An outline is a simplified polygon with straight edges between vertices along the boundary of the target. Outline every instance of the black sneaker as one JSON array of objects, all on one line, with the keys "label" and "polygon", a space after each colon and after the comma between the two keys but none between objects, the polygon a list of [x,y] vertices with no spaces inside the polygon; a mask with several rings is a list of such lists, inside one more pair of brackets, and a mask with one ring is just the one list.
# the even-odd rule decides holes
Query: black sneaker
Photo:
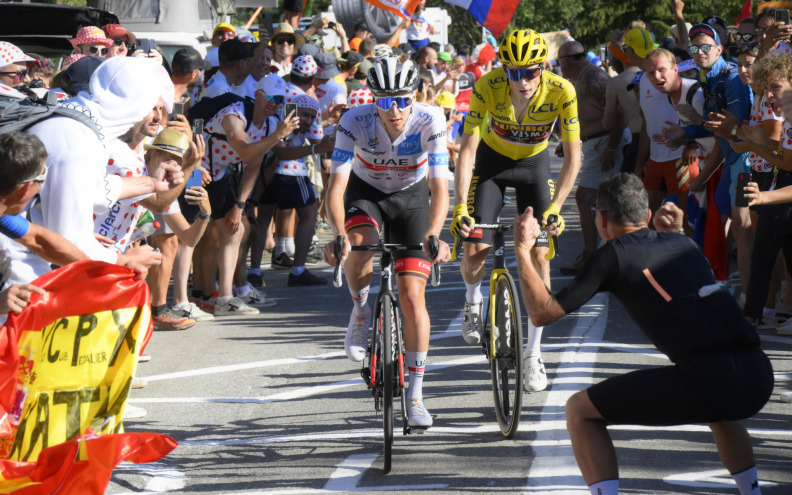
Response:
[{"label": "black sneaker", "polygon": [[264,286],[263,280],[260,274],[251,273],[247,275],[246,279],[249,284],[256,288],[260,288]]},{"label": "black sneaker", "polygon": [[324,261],[322,250],[318,248],[316,244],[312,244],[309,249],[308,254],[306,260],[306,265],[316,265]]},{"label": "black sneaker", "polygon": [[288,282],[288,286],[307,286],[326,285],[328,280],[315,276],[306,269],[301,275],[297,276],[291,273],[289,275]]},{"label": "black sneaker", "polygon": [[288,268],[290,269],[293,265],[293,260],[284,252],[283,252],[277,256],[273,256],[271,260],[271,268]]}]

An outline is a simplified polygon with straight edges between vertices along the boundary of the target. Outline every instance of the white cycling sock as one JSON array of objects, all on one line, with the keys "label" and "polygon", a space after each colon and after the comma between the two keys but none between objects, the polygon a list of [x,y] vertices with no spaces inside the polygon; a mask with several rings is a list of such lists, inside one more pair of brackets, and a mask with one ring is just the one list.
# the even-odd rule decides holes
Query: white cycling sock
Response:
[{"label": "white cycling sock", "polygon": [[223,297],[217,297],[216,300],[216,304],[219,305],[225,304],[229,302],[232,298],[232,296],[225,296]]},{"label": "white cycling sock", "polygon": [[471,304],[481,302],[483,299],[481,292],[481,281],[474,284],[469,284],[465,281],[466,291],[466,302]]},{"label": "white cycling sock", "polygon": [[737,485],[741,495],[759,495],[761,492],[759,486],[758,474],[756,466],[753,467],[732,475],[733,478]]},{"label": "white cycling sock", "polygon": [[275,239],[276,245],[275,250],[273,254],[276,257],[280,255],[282,253],[286,251],[286,238],[280,237],[276,237]]},{"label": "white cycling sock", "polygon": [[353,301],[353,310],[356,315],[361,316],[364,312],[367,306],[367,301],[370,288],[370,285],[366,285],[366,286],[359,290],[349,289],[350,294]]},{"label": "white cycling sock", "polygon": [[534,356],[541,357],[540,343],[543,330],[543,326],[536,327],[529,319],[528,320],[528,331],[527,340],[525,348],[525,355],[529,357]]},{"label": "white cycling sock", "polygon": [[427,352],[423,352],[405,351],[406,364],[409,372],[409,383],[407,393],[407,397],[410,399],[416,398],[422,400],[422,385],[424,374],[425,364]]},{"label": "white cycling sock", "polygon": [[596,483],[589,485],[590,495],[618,495],[618,479],[613,479],[611,480],[606,480]]},{"label": "white cycling sock", "polygon": [[250,294],[251,288],[250,290],[250,286],[246,284],[247,285],[245,285],[241,287],[233,286],[233,292],[235,296],[244,297],[245,297]]},{"label": "white cycling sock", "polygon": [[289,238],[285,238],[286,243],[285,248],[285,252],[291,257],[293,257],[295,253],[295,249],[294,238],[292,237],[287,237]]}]

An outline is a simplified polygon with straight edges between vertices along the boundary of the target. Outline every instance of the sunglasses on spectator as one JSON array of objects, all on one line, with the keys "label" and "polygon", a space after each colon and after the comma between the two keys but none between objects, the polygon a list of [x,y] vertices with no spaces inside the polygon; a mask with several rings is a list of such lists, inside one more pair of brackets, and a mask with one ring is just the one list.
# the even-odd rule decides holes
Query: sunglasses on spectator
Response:
[{"label": "sunglasses on spectator", "polygon": [[704,53],[709,53],[712,49],[714,47],[718,45],[707,44],[703,44],[701,45],[690,45],[689,48],[689,53],[691,54],[695,54],[701,51]]},{"label": "sunglasses on spectator", "polygon": [[27,65],[28,69],[31,69],[35,67],[48,68],[52,68],[53,66],[52,62],[48,59],[41,59],[33,61],[28,64]]},{"label": "sunglasses on spectator", "polygon": [[21,81],[23,80],[26,75],[27,75],[28,71],[27,69],[24,69],[19,71],[13,72],[0,72],[0,76],[3,76],[12,78],[14,82]]},{"label": "sunglasses on spectator", "polygon": [[41,174],[31,178],[21,181],[22,184],[32,182],[43,183],[47,177],[48,169],[45,165],[44,169]]},{"label": "sunglasses on spectator", "polygon": [[93,56],[105,56],[108,52],[108,48],[106,47],[94,46],[89,46],[88,49],[89,54]]},{"label": "sunglasses on spectator", "polygon": [[292,38],[282,37],[277,40],[278,45],[279,44],[289,44],[293,45],[295,44],[295,40]]},{"label": "sunglasses on spectator", "polygon": [[586,52],[578,52],[580,53],[571,54],[563,56],[559,56],[558,59],[571,58],[578,60],[586,56]]},{"label": "sunglasses on spectator", "polygon": [[387,111],[391,109],[392,105],[396,105],[399,110],[402,110],[409,107],[413,104],[413,97],[375,97],[375,104],[380,108]]},{"label": "sunglasses on spectator", "polygon": [[595,203],[595,205],[591,207],[591,212],[593,220],[594,219],[596,219],[597,213],[600,213],[607,214],[607,210],[602,209],[598,208]]},{"label": "sunglasses on spectator", "polygon": [[741,41],[744,42],[749,42],[753,40],[755,35],[752,33],[737,33],[734,35],[734,39],[739,42]]},{"label": "sunglasses on spectator", "polygon": [[756,35],[759,36],[766,34],[770,30],[772,26],[768,26],[770,27],[757,27],[755,28],[756,32]]},{"label": "sunglasses on spectator", "polygon": [[271,103],[273,102],[276,104],[280,105],[284,103],[284,96],[280,95],[268,95],[264,94],[263,97],[266,101]]},{"label": "sunglasses on spectator", "polygon": [[508,79],[510,81],[518,82],[523,79],[532,80],[539,76],[542,70],[542,67],[532,67],[534,68],[506,69],[505,68],[505,72]]},{"label": "sunglasses on spectator", "polygon": [[126,42],[125,40],[121,39],[113,39],[113,45],[117,46],[121,46],[125,44]]}]

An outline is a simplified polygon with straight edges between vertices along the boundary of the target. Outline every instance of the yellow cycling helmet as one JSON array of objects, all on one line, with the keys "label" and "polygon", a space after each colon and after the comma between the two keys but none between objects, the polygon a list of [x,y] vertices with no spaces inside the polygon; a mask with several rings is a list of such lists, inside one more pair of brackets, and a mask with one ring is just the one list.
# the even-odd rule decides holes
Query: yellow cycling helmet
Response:
[{"label": "yellow cycling helmet", "polygon": [[501,63],[505,65],[511,65],[524,66],[544,63],[547,57],[548,48],[546,43],[542,36],[536,31],[529,29],[523,29],[513,31],[500,42],[498,53],[498,57]]}]

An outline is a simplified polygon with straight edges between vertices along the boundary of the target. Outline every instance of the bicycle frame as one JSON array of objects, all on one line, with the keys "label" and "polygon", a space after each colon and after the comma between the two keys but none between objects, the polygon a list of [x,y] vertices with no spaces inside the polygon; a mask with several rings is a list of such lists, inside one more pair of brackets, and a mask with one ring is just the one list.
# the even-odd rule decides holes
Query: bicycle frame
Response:
[{"label": "bicycle frame", "polygon": [[[491,322],[495,321],[495,313],[497,308],[492,303],[495,299],[496,281],[500,275],[508,271],[506,267],[505,254],[504,230],[498,227],[494,232],[492,242],[492,248],[494,249],[493,262],[493,267],[490,277],[490,296],[488,300],[489,320]],[[497,344],[496,340],[498,337],[494,332],[490,331],[490,347],[489,352],[492,359],[497,358]]]}]

